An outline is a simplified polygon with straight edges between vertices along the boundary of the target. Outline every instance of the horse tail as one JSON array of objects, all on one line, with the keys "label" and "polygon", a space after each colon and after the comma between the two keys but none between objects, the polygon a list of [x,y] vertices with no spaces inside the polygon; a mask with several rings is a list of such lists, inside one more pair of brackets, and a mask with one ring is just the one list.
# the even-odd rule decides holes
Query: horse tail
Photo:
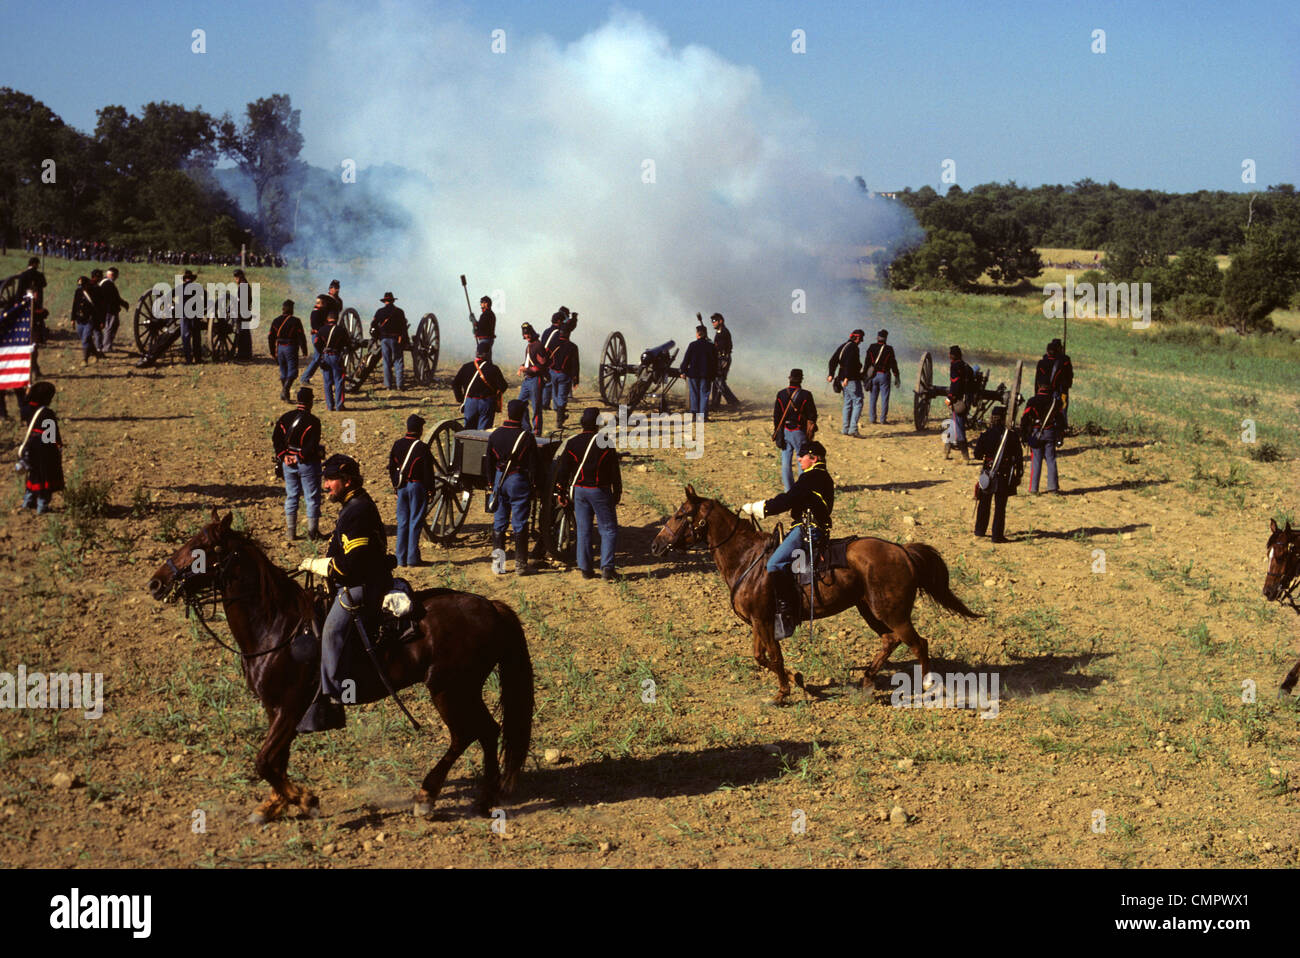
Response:
[{"label": "horse tail", "polygon": [[502,791],[508,794],[513,790],[528,754],[530,745],[534,702],[533,670],[525,635],[519,619],[514,610],[503,602],[493,601],[500,616],[499,636],[502,640],[499,670],[504,754],[503,761]]},{"label": "horse tail", "polygon": [[951,590],[949,569],[938,551],[933,547],[923,543],[912,543],[902,546],[913,563],[917,573],[918,588],[947,610],[967,618],[981,618],[982,616],[969,609]]}]

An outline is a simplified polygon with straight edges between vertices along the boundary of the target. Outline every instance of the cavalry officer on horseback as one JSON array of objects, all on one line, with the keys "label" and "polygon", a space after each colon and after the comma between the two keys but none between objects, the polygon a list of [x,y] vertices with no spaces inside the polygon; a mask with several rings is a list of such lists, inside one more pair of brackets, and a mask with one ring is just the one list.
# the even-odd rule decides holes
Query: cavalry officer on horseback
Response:
[{"label": "cavalry officer on horseback", "polygon": [[362,487],[363,482],[357,462],[347,455],[335,454],[326,461],[322,471],[324,488],[330,500],[341,504],[341,510],[325,557],[304,559],[298,568],[327,578],[330,591],[335,597],[322,628],[320,692],[298,728],[305,731],[321,731],[345,726],[343,700],[344,693],[338,673],[346,642],[352,630],[354,616],[361,616],[370,634],[375,634],[372,623],[376,623],[379,606],[392,581],[384,524],[372,499]]},{"label": "cavalry officer on horseback", "polygon": [[[806,440],[799,450],[799,462],[802,472],[792,489],[771,499],[753,502],[742,506],[742,512],[759,519],[789,511],[796,524],[772,554],[765,568],[771,574],[776,607],[775,637],[779,639],[792,636],[799,616],[799,591],[791,568],[796,549],[803,548],[809,558],[826,543],[831,527],[831,517],[834,501],[834,482],[826,467],[826,450],[820,442]],[[803,542],[803,525],[806,521],[812,542]]]}]

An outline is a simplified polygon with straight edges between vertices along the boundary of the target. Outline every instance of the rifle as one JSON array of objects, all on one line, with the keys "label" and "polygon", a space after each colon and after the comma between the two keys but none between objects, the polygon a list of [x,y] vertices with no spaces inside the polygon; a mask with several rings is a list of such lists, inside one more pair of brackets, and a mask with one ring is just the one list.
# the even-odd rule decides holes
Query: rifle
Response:
[{"label": "rifle", "polygon": [[992,465],[988,471],[982,471],[978,480],[978,488],[987,492],[992,484],[992,477],[996,475],[1001,463],[1007,440],[1010,434],[1010,428],[1003,423],[1004,432]]}]

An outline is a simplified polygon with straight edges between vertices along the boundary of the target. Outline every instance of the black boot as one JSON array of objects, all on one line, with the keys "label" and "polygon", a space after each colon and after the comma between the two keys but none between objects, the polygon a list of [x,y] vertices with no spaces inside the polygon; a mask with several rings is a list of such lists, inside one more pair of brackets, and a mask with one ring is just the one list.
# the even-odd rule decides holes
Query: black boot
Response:
[{"label": "black boot", "polygon": [[282,391],[281,395],[282,401],[288,402],[290,401],[289,388],[289,380],[282,380]]},{"label": "black boot", "polygon": [[556,410],[556,430],[562,430],[567,416],[567,410]]},{"label": "black boot", "polygon": [[774,638],[783,639],[793,635],[798,624],[799,606],[797,588],[793,573],[787,569],[774,573],[772,583],[774,592],[775,604]]},{"label": "black boot", "polygon": [[533,572],[528,563],[527,545],[528,543],[528,534],[526,530],[517,536],[515,544],[515,552],[516,566],[515,570],[518,575],[529,575]]},{"label": "black boot", "polygon": [[296,731],[300,733],[318,732],[344,728],[346,724],[346,715],[343,704],[335,699],[318,694],[317,700],[313,701],[296,727]]}]

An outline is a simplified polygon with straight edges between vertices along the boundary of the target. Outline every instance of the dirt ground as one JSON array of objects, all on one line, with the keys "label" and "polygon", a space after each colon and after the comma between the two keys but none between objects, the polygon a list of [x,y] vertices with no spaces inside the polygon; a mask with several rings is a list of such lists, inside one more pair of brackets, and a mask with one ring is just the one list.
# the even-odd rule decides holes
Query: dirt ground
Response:
[{"label": "dirt ground", "polygon": [[[998,676],[997,715],[962,707],[891,707],[891,675],[911,672],[913,659],[901,648],[866,693],[857,684],[878,643],[857,613],[845,613],[783,642],[787,661],[822,693],[773,708],[774,680],[751,661],[749,629],[730,611],[727,588],[706,554],[652,558],[648,543],[683,498],[684,482],[733,506],[780,491],[767,391],[708,423],[702,457],[689,461],[680,450],[630,450],[625,457],[617,584],[589,581],[553,563],[531,579],[491,574],[481,496],[454,547],[423,546],[430,567],[407,571],[415,586],[451,585],[508,602],[524,620],[537,678],[533,748],[519,789],[495,821],[472,815],[481,758],[475,745],[455,767],[430,821],[413,816],[410,799],[448,739],[427,698],[409,689],[404,699],[429,730],[415,734],[388,701],[351,711],[347,730],[297,740],[289,773],[319,791],[324,815],[252,826],[245,819],[267,792],[251,768],[266,723],[232,656],[196,630],[178,605],[156,604],[144,590],[151,573],[217,507],[258,538],[285,569],[314,549],[283,541],[283,495],[272,471],[270,425],[284,410],[273,365],[169,367],[140,373],[124,352],[84,370],[69,338],[43,351],[45,373],[57,382],[69,477],[113,482],[105,518],[77,520],[59,496],[49,517],[20,512],[17,478],[7,484],[0,521],[3,670],[103,672],[106,712],[96,721],[74,712],[4,710],[0,715],[0,862],[9,866],[174,867],[684,866],[945,867],[1296,867],[1300,711],[1273,693],[1299,651],[1300,617],[1262,601],[1267,517],[1295,506],[1294,462],[1259,463],[1161,443],[1079,435],[1061,451],[1062,495],[1011,499],[1006,546],[971,536],[974,467],[944,458],[936,424],[920,435],[910,425],[910,387],[897,391],[888,426],[862,425],[865,440],[840,436],[838,398],[815,385],[838,494],[835,532],[931,543],[946,559],[957,594],[986,618],[965,622],[922,600],[913,615],[940,672]],[[412,406],[432,423],[454,412],[444,383],[428,393],[373,390],[322,416],[327,447],[356,456],[385,518],[396,514],[383,463]],[[574,408],[593,403],[593,383],[584,381]],[[355,445],[343,444],[344,417],[355,420]]]}]

